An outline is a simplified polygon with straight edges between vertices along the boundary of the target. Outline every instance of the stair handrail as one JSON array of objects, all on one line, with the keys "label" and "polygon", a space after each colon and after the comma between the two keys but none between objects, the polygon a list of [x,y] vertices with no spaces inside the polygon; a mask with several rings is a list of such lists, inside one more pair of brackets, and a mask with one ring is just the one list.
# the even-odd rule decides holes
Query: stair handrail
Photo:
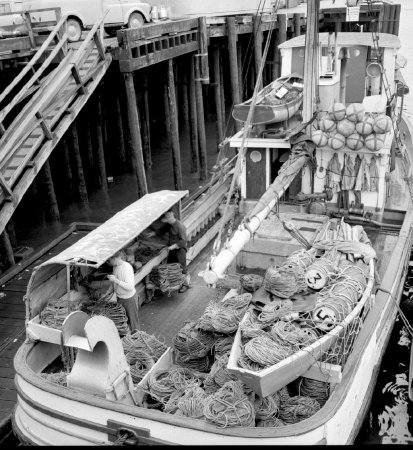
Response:
[{"label": "stair handrail", "polygon": [[[6,88],[0,95],[0,104],[12,90],[33,67],[47,49],[52,41],[60,30],[63,24],[65,25],[68,15],[63,15],[47,38],[29,62],[12,82]],[[8,113],[22,98],[22,92],[26,89],[30,88],[38,78],[44,70],[44,67],[42,71],[37,77],[34,74],[33,76],[13,99],[11,103],[7,107],[0,111],[0,122],[1,124]],[[44,66],[44,62],[39,70]]]},{"label": "stair handrail", "polygon": [[[0,140],[0,166],[12,156],[11,151],[23,141],[33,130],[31,125],[38,126],[38,121],[36,118],[36,113],[40,112],[62,88],[66,83],[68,78],[73,75],[72,70],[82,59],[87,57],[88,53],[86,50],[92,39],[94,39],[101,58],[105,59],[104,47],[97,34],[97,30],[102,23],[109,10],[108,8],[102,15],[92,28],[84,41],[77,51],[70,54],[59,64],[56,77],[51,84],[41,86],[31,101],[19,114],[13,122],[16,125],[11,124]],[[21,130],[21,134],[12,141],[13,131]]]}]

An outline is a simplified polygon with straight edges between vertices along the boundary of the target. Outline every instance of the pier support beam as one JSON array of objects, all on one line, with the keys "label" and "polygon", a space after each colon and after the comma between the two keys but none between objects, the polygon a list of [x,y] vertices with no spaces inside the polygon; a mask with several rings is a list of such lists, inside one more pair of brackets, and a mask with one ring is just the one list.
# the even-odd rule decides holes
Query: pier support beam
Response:
[{"label": "pier support beam", "polygon": [[[262,44],[263,40],[261,24],[261,15],[255,15],[253,24],[254,42],[254,52],[255,74],[256,80],[258,80],[258,76],[260,68],[262,61]],[[262,76],[258,87],[260,91],[263,87],[263,80]]]},{"label": "pier support beam", "polygon": [[190,172],[194,173],[198,171],[199,163],[199,151],[198,136],[197,113],[196,93],[195,82],[195,74],[194,70],[195,62],[193,56],[190,56],[189,71],[189,82],[188,86],[189,102],[190,133],[191,161],[190,168]]},{"label": "pier support beam", "polygon": [[40,181],[42,185],[43,191],[45,195],[45,203],[47,207],[46,213],[50,221],[56,221],[60,220],[60,215],[53,182],[49,161],[47,159],[39,173],[40,177]]},{"label": "pier support beam", "polygon": [[106,192],[108,188],[107,182],[106,171],[105,159],[104,152],[104,145],[102,127],[102,114],[100,98],[100,91],[96,92],[95,101],[94,127],[95,135],[95,153],[96,157],[95,159],[98,170],[98,187],[102,189]]},{"label": "pier support beam", "polygon": [[117,151],[119,168],[122,173],[126,170],[126,156],[124,135],[123,131],[122,116],[120,105],[119,97],[115,94],[114,103],[114,133],[117,138]]},{"label": "pier support beam", "polygon": [[6,230],[4,230],[0,235],[0,244],[4,251],[6,260],[9,266],[13,266],[15,263],[14,254],[11,242],[8,234]]},{"label": "pier support beam", "polygon": [[148,193],[145,170],[144,169],[144,163],[142,149],[138,111],[136,101],[136,97],[132,73],[125,73],[124,76],[126,95],[127,108],[129,129],[131,138],[133,170],[137,177],[138,187],[140,197]]},{"label": "pier support beam", "polygon": [[85,178],[83,168],[80,152],[78,133],[76,125],[76,122],[73,122],[70,127],[70,133],[72,144],[72,155],[75,168],[76,179],[76,183],[77,195],[81,203],[86,204],[88,203],[88,196]]},{"label": "pier support beam", "polygon": [[174,186],[176,190],[182,190],[183,186],[182,179],[182,174],[180,153],[179,134],[177,111],[176,94],[175,86],[174,67],[172,59],[168,59],[167,78],[167,86],[169,107],[168,109],[171,134],[172,155],[174,178]]},{"label": "pier support beam", "polygon": [[207,159],[205,126],[204,111],[203,100],[202,85],[200,79],[200,70],[198,62],[194,60],[195,76],[195,91],[196,95],[197,115],[198,134],[199,146],[199,179],[204,181],[207,177]]},{"label": "pier support beam", "polygon": [[223,141],[224,137],[224,131],[223,133],[224,126],[224,122],[222,114],[221,95],[220,65],[220,50],[218,46],[214,46],[213,51],[213,62],[214,84],[215,102],[217,121],[217,147],[219,152],[219,144]]},{"label": "pier support beam", "polygon": [[[237,51],[237,39],[235,23],[235,17],[230,16],[226,18],[228,35],[228,42],[229,58],[230,72],[232,99],[234,105],[240,103],[239,88],[238,72]],[[234,120],[235,131],[239,131],[241,128],[241,124],[237,121]]]},{"label": "pier support beam", "polygon": [[63,190],[67,199],[72,199],[73,189],[73,177],[71,165],[70,161],[70,157],[69,148],[68,149],[66,134],[65,134],[60,142],[62,155],[64,172],[66,176],[66,183],[67,189]]},{"label": "pier support beam", "polygon": [[138,107],[140,119],[141,131],[142,147],[145,169],[150,169],[152,166],[151,143],[150,140],[150,121],[149,110],[148,87],[148,81],[146,73],[142,73],[140,79],[140,84],[143,88],[138,91]]},{"label": "pier support beam", "polygon": [[281,71],[281,55],[280,51],[277,46],[286,41],[287,33],[287,17],[284,13],[277,16],[278,24],[278,29],[275,47],[274,49],[273,64],[273,78],[274,80],[280,77]]}]

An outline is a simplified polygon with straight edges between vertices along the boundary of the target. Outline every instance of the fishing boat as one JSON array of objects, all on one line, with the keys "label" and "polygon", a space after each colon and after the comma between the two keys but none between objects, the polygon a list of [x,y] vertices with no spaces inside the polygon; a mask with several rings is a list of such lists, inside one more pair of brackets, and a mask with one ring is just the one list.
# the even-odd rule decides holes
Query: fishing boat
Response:
[{"label": "fishing boat", "polygon": [[[278,78],[265,87],[258,93],[253,116],[251,122],[252,125],[259,125],[276,123],[285,121],[294,116],[297,112],[302,104],[303,98],[302,85],[303,87],[303,79],[301,74],[294,73]],[[243,103],[235,105],[232,112],[233,118],[241,122],[246,122],[251,104],[251,98]]]},{"label": "fishing boat", "polygon": [[[176,362],[175,349],[167,348],[137,385],[132,384],[130,370],[122,350],[122,342],[113,321],[99,315],[92,317],[75,308],[69,310],[59,330],[44,326],[37,318],[45,307],[59,299],[75,305],[74,282],[102,266],[103,262],[120,248],[128,248],[163,211],[180,202],[186,192],[164,193],[164,203],[143,198],[88,235],[66,251],[41,264],[33,274],[25,298],[27,309],[27,339],[15,356],[17,403],[12,419],[14,431],[22,442],[45,445],[159,444],[258,445],[351,444],[357,435],[370,402],[383,355],[393,327],[408,265],[413,237],[413,212],[409,206],[413,196],[411,166],[413,154],[413,127],[397,107],[405,87],[400,85],[395,58],[400,46],[398,37],[380,33],[337,33],[334,46],[334,74],[327,78],[318,74],[318,64],[304,65],[303,53],[311,61],[316,61],[315,46],[306,46],[306,40],[315,36],[317,1],[308,0],[306,39],[299,37],[283,43],[282,76],[301,66],[303,77],[303,112],[290,117],[287,134],[276,138],[270,133],[250,134],[250,123],[230,139],[230,146],[238,150],[238,157],[221,211],[223,220],[235,211],[231,199],[234,186],[240,185],[241,199],[236,209],[242,221],[224,244],[217,238],[210,261],[200,275],[207,286],[217,287],[232,279],[239,281],[242,274],[265,274],[269,267],[280,267],[297,251],[334,247],[340,255],[339,242],[348,246],[362,226],[374,252],[368,263],[366,282],[351,313],[342,317],[324,313],[312,318],[323,336],[290,357],[259,372],[238,367],[237,360],[243,321],[239,323],[226,367],[232,376],[250,388],[242,400],[252,412],[255,402],[291,387],[297,381],[316,380],[329,388],[324,403],[299,420],[290,405],[290,421],[274,420],[272,426],[259,426],[255,420],[233,426],[208,420],[204,416],[189,417],[150,407],[143,400],[158,370],[168,373]],[[371,150],[365,145],[353,151],[347,144],[337,149],[332,138],[326,142],[313,138],[328,109],[337,103],[362,105],[362,118],[388,116],[392,126],[380,136],[380,148]],[[344,173],[335,174],[329,160],[349,168],[346,155],[362,155],[376,169],[371,171],[372,188],[342,185]],[[62,355],[74,362],[65,385],[57,384],[45,376],[63,368]],[[305,318],[302,297],[296,310],[283,318],[293,323]],[[226,289],[221,304],[240,294],[238,283]],[[345,351],[334,361],[328,357],[341,339]],[[139,210],[143,203],[153,205],[150,215],[138,221]],[[350,259],[364,259],[363,247],[350,250]],[[379,71],[369,70],[360,80],[359,67],[367,69],[372,62]],[[315,104],[316,89],[323,91],[321,108]],[[329,46],[329,36],[320,35],[320,47]],[[248,115],[253,118],[256,93]],[[142,282],[144,273],[137,271],[136,281]],[[381,55],[379,61],[369,59],[372,54]],[[341,177],[325,180],[326,173]],[[221,237],[220,223],[214,233]],[[163,254],[148,270],[161,262]],[[345,61],[349,55],[355,59],[352,63]],[[385,71],[386,77],[375,79]]]}]

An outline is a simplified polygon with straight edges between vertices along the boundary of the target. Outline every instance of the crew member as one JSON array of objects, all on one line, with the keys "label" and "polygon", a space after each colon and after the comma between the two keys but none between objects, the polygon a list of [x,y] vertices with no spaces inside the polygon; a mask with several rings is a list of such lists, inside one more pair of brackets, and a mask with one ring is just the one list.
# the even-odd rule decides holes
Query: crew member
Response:
[{"label": "crew member", "polygon": [[107,261],[109,265],[113,266],[113,274],[106,277],[113,283],[117,300],[125,309],[128,319],[131,332],[139,329],[138,314],[137,297],[134,278],[134,273],[132,265],[123,259],[125,255],[123,251],[120,251],[111,257]]},{"label": "crew member", "polygon": [[182,272],[186,277],[182,286],[179,290],[180,293],[185,292],[190,286],[190,276],[187,272],[186,253],[187,255],[187,235],[185,226],[179,220],[175,218],[174,212],[170,210],[163,214],[161,221],[166,224],[160,228],[155,234],[161,235],[165,239],[169,249],[167,263],[171,263],[178,262],[182,268]]}]

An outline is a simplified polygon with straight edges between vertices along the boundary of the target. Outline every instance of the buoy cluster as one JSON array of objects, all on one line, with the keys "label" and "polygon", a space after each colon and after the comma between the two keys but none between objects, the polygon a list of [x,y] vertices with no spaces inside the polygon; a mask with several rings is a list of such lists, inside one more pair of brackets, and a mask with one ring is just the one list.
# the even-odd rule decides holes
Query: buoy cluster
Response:
[{"label": "buoy cluster", "polygon": [[346,147],[351,150],[356,151],[365,148],[375,153],[383,148],[386,135],[391,129],[391,119],[384,114],[378,114],[374,115],[365,112],[364,106],[360,103],[352,103],[347,106],[341,103],[334,103],[327,112],[321,113],[316,124],[316,128],[312,130],[311,138],[316,145],[320,147],[327,146],[334,150],[344,149]]}]

